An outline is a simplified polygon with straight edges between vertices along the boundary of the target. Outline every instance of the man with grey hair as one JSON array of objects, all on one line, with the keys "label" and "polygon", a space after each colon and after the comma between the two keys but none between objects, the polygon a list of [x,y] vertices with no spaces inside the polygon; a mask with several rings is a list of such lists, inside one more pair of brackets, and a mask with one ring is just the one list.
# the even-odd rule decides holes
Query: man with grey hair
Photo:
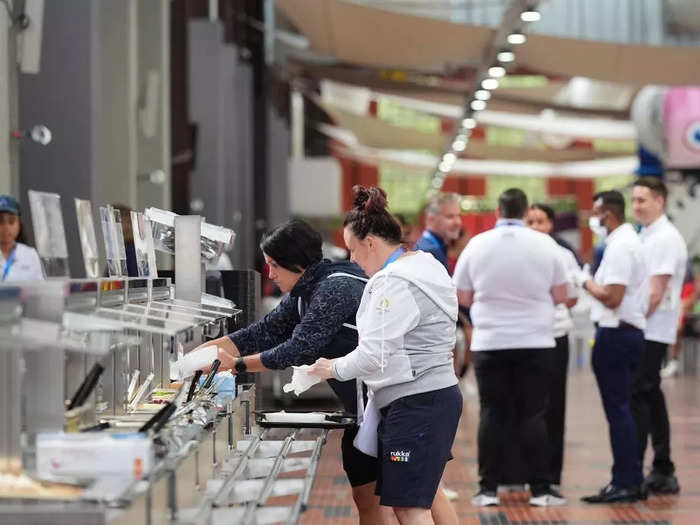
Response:
[{"label": "man with grey hair", "polygon": [[460,212],[460,206],[461,196],[455,193],[442,193],[431,198],[425,209],[426,228],[414,248],[431,254],[449,270],[447,257],[448,243],[458,238],[462,224]]}]

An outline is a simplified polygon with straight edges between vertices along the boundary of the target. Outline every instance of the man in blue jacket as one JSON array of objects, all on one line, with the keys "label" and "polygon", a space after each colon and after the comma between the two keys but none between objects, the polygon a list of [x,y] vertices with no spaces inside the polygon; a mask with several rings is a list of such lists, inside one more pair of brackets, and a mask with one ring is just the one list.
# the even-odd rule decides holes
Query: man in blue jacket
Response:
[{"label": "man in blue jacket", "polygon": [[430,253],[449,271],[447,255],[449,242],[458,239],[462,227],[460,203],[462,197],[455,193],[444,193],[431,198],[425,210],[426,229],[417,242],[414,249]]}]

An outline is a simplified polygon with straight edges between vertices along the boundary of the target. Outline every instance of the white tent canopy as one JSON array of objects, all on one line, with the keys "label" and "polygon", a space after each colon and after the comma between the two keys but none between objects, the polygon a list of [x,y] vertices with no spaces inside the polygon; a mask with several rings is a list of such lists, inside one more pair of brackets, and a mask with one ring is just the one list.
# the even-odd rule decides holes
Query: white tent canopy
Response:
[{"label": "white tent canopy", "polygon": [[[639,166],[638,159],[635,155],[596,160],[575,162],[546,162],[458,159],[449,174],[458,176],[481,175],[526,176],[535,177],[561,177],[581,179],[625,175],[633,175]],[[440,160],[437,156],[416,151],[392,150],[373,148],[359,144],[352,133],[337,127],[321,124],[318,128],[327,135],[341,143],[340,149],[343,154],[368,163],[401,165],[416,169],[434,170]]]},{"label": "white tent canopy", "polygon": [[[566,117],[554,115],[550,112],[544,112],[540,115],[520,114],[519,113],[485,110],[475,114],[477,122],[482,125],[502,127],[582,139],[636,140],[636,129],[631,121],[591,118]],[[330,115],[336,119],[341,112],[368,118],[369,101],[373,99],[378,100],[390,100],[410,109],[418,111],[431,110],[435,114],[449,118],[457,119],[462,117],[462,108],[445,104],[428,102],[406,97],[376,93],[366,88],[345,87],[341,91],[335,87],[331,90],[322,88],[321,100],[316,102]],[[340,125],[346,125],[343,121]]]},{"label": "white tent canopy", "polygon": [[[384,67],[419,69],[471,64],[479,61],[486,46],[491,40],[495,30],[488,27],[455,23],[365,6],[343,0],[276,0],[276,4],[310,41],[312,50],[317,53],[351,63]],[[517,49],[517,65],[544,74],[567,77],[582,76],[605,81],[635,85],[672,83],[676,85],[700,84],[700,50],[696,47],[665,47],[583,40],[531,34],[526,43]]]}]

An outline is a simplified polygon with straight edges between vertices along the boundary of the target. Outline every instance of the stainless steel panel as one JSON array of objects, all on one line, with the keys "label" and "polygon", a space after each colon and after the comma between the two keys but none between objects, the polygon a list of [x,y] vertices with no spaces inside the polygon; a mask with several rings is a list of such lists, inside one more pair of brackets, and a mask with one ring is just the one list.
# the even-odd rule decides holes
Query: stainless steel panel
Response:
[{"label": "stainless steel panel", "polygon": [[176,216],[175,221],[175,265],[177,273],[175,283],[175,295],[177,299],[182,299],[194,302],[200,302],[203,289],[203,275],[200,250],[201,222],[201,217],[196,215],[189,216]]},{"label": "stainless steel panel", "polygon": [[[155,350],[153,344],[154,335],[145,333],[141,335],[141,343],[138,348],[138,354],[139,368],[142,375],[147,375],[150,373],[156,374],[155,357]],[[154,380],[155,386],[159,386],[160,382],[158,376]]]},{"label": "stainless steel panel", "polygon": [[[177,467],[175,473],[175,477],[176,483],[175,488],[176,500],[178,509],[186,508],[195,506],[199,499],[200,495],[199,488],[197,485],[199,480],[197,450],[192,450],[180,463]],[[207,443],[206,442],[201,445],[211,447],[211,442]],[[208,435],[207,439],[212,439]]]},{"label": "stainless steel panel", "polygon": [[171,512],[169,504],[169,481],[167,475],[164,475],[152,482],[150,494],[151,514],[151,525],[169,525],[171,520]]},{"label": "stainless steel panel", "polygon": [[108,520],[109,525],[129,525],[146,524],[150,522],[151,501],[150,500],[150,490],[146,493],[140,494],[130,502],[126,508],[118,510]]},{"label": "stainless steel panel", "polygon": [[72,504],[28,502],[24,503],[3,503],[0,507],[0,523],[6,525],[106,525],[105,510],[101,506],[86,504]]},{"label": "stainless steel panel", "polygon": [[115,408],[115,357],[114,352],[110,352],[110,354],[106,356],[101,360],[101,364],[105,369],[98,383],[98,388],[96,393],[98,406],[98,415],[116,415]]},{"label": "stainless steel panel", "polygon": [[19,349],[11,348],[0,349],[0,424],[0,463],[0,472],[11,472],[16,473],[20,471],[22,464],[21,433],[22,429],[21,420],[21,353]]}]

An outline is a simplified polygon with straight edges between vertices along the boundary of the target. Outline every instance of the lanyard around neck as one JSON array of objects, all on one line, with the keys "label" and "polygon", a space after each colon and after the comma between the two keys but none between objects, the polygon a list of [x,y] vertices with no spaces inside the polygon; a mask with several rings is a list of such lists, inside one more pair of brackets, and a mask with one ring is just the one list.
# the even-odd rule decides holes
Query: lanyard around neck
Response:
[{"label": "lanyard around neck", "polygon": [[398,259],[406,251],[404,247],[399,247],[392,253],[383,265],[381,269],[384,269],[389,265]]},{"label": "lanyard around neck", "polygon": [[2,281],[5,281],[13,264],[14,264],[15,260],[16,244],[15,244],[6,262],[2,277]]}]

